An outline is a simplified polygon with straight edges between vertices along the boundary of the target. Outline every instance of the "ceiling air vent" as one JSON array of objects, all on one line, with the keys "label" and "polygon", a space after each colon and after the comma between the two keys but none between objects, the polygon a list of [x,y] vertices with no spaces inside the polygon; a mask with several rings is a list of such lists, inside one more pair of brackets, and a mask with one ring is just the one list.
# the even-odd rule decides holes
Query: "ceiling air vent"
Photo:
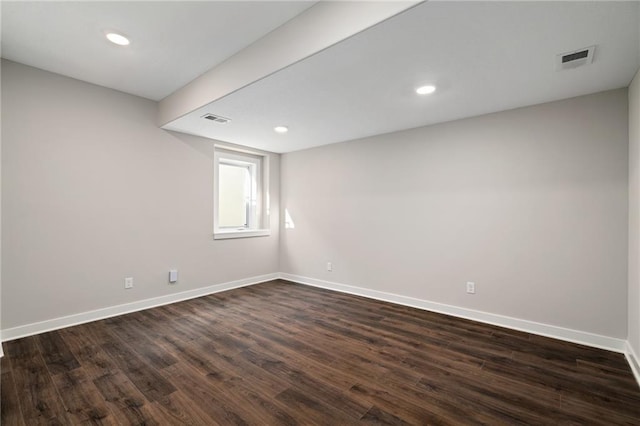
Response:
[{"label": "ceiling air vent", "polygon": [[568,69],[572,69],[578,67],[592,63],[595,46],[591,46],[586,48],[581,49],[556,55],[556,70],[559,71]]},{"label": "ceiling air vent", "polygon": [[221,124],[225,124],[230,123],[231,119],[216,115],[208,113],[201,117],[203,118]]}]

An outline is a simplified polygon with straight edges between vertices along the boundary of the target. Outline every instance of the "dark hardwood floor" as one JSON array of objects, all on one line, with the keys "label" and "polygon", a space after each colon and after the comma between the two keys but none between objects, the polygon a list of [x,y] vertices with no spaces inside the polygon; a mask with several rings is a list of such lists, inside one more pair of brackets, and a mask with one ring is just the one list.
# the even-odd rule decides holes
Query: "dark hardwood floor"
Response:
[{"label": "dark hardwood floor", "polygon": [[548,424],[640,424],[640,390],[623,355],[410,308],[279,281],[275,281],[4,343],[1,376],[1,420],[3,426],[44,424],[249,425],[337,425],[358,424]]}]

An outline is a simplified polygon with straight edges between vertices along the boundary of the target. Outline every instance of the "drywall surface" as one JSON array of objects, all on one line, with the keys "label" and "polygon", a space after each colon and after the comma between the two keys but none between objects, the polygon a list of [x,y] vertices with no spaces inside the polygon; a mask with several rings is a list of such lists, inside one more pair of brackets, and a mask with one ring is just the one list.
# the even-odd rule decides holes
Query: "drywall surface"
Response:
[{"label": "drywall surface", "polygon": [[197,109],[320,51],[403,11],[420,2],[412,1],[376,2],[319,2],[284,24],[178,90],[161,101],[159,105],[158,124],[165,125]]},{"label": "drywall surface", "polygon": [[[157,103],[15,63],[2,61],[2,208],[2,325],[5,329],[73,314],[276,272],[278,267],[279,155],[271,155],[271,236],[229,240],[213,240],[213,141],[165,131],[156,127]],[[179,282],[173,285],[168,284],[168,270],[179,269]],[[134,277],[134,289],[124,290],[124,277]]]},{"label": "drywall surface", "polygon": [[[1,214],[2,210],[1,201],[2,176],[1,169],[2,159],[1,161],[2,143],[1,131],[2,127],[2,116],[1,107],[2,103],[1,101],[2,85],[0,84],[0,242],[2,238],[1,225]],[[2,323],[1,319],[2,317],[1,313],[2,299],[2,283],[1,279],[2,275],[1,248],[1,243],[0,245],[0,341],[1,343],[1,337]],[[0,358],[3,356],[3,349],[0,342]],[[1,79],[2,69],[0,66],[0,83]],[[1,14],[1,5],[0,7],[0,16]]]},{"label": "drywall surface", "polygon": [[628,342],[636,354],[640,355],[640,169],[640,70],[630,85],[628,93],[629,105],[629,262],[628,285]]},{"label": "drywall surface", "polygon": [[[628,217],[627,102],[626,88],[582,97],[290,153],[281,156],[281,209],[287,209],[294,227],[281,230],[281,272],[422,299],[617,338],[627,338],[627,221]],[[465,294],[467,281],[475,282],[476,295]],[[331,261],[333,271],[327,271],[326,263]]]}]

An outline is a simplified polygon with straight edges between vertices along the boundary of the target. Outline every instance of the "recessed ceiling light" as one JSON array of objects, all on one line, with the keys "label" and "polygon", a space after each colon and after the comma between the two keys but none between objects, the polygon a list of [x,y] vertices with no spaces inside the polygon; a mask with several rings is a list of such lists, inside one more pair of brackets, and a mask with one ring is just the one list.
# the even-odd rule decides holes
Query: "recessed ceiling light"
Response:
[{"label": "recessed ceiling light", "polygon": [[425,85],[427,86],[422,86],[416,89],[416,93],[420,94],[421,95],[430,94],[436,91],[436,87],[432,85]]},{"label": "recessed ceiling light", "polygon": [[288,127],[284,126],[276,126],[275,128],[274,126],[274,131],[278,133],[284,133],[288,132]]},{"label": "recessed ceiling light", "polygon": [[106,38],[113,43],[121,46],[125,46],[130,44],[130,43],[129,39],[124,36],[120,34],[114,33],[106,33]]}]

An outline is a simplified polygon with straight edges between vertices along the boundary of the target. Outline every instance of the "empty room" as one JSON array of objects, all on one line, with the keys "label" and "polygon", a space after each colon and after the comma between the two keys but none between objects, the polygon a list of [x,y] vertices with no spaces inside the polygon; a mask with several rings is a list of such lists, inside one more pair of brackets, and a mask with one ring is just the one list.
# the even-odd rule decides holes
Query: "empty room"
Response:
[{"label": "empty room", "polygon": [[477,425],[640,425],[640,1],[575,1],[1,1],[1,34],[0,421],[2,425]]}]

